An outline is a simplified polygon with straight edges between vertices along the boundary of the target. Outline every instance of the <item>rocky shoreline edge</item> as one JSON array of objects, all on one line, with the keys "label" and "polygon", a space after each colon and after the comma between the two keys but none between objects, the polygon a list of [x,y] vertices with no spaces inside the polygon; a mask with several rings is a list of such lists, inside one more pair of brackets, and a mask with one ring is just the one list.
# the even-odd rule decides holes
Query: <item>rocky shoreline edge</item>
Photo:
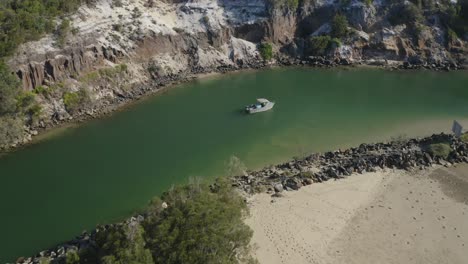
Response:
[{"label": "rocky shoreline edge", "polygon": [[35,142],[33,138],[66,124],[75,123],[81,123],[93,119],[103,118],[115,112],[123,109],[132,103],[163,91],[168,88],[182,83],[186,83],[202,77],[209,73],[222,74],[245,70],[254,70],[263,69],[271,67],[295,67],[299,66],[317,68],[352,67],[362,67],[366,66],[389,70],[422,70],[441,71],[462,70],[466,70],[465,63],[449,61],[442,63],[435,63],[421,62],[411,63],[407,61],[369,60],[357,61],[353,61],[346,59],[331,59],[324,57],[310,56],[306,58],[300,57],[294,58],[286,56],[284,57],[278,57],[275,61],[269,62],[258,60],[256,62],[239,66],[226,65],[215,68],[209,68],[193,67],[191,71],[167,76],[154,80],[150,83],[142,83],[138,85],[131,91],[125,94],[119,94],[112,101],[105,104],[98,103],[90,109],[82,110],[66,119],[55,118],[52,125],[33,127],[25,127],[25,136],[8,146],[0,146],[0,154],[10,152],[29,145]]},{"label": "rocky shoreline edge", "polygon": [[[282,192],[299,190],[303,186],[319,183],[333,179],[337,180],[354,175],[389,168],[409,171],[416,170],[422,170],[436,166],[442,166],[449,167],[459,163],[468,163],[468,143],[452,135],[442,133],[423,138],[418,138],[381,143],[365,144],[344,150],[339,150],[313,154],[303,158],[295,159],[285,163],[255,171],[246,172],[245,175],[232,177],[232,185],[244,194],[246,198],[257,193],[267,192],[274,197],[282,197]],[[67,253],[85,250],[96,246],[96,234],[109,228],[140,223],[145,220],[146,214],[139,214],[120,223],[98,226],[91,232],[85,232],[70,241],[61,244],[51,249],[42,251],[33,257],[25,258],[21,257],[14,263],[31,264],[39,264],[43,258],[48,258],[53,263],[65,263]],[[445,144],[448,148],[445,154],[435,151],[431,146]]]},{"label": "rocky shoreline edge", "polygon": [[[325,153],[317,153],[300,159],[296,159],[279,165],[269,167],[259,171],[249,172],[242,176],[234,177],[234,186],[249,195],[261,192],[267,192],[280,197],[282,191],[297,190],[304,186],[334,179],[341,179],[356,174],[362,174],[366,172],[374,172],[381,169],[394,169],[410,171],[415,170],[422,170],[439,165],[447,167],[460,163],[468,163],[468,144],[461,139],[447,134],[435,134],[428,137],[385,143],[365,144],[345,150],[330,151]],[[446,149],[442,150],[444,144]]]}]

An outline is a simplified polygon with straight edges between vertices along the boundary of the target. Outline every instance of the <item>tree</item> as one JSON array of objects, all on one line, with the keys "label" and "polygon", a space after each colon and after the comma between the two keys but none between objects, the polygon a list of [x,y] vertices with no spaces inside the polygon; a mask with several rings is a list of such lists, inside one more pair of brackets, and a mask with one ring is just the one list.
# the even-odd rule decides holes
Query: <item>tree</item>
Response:
[{"label": "tree", "polygon": [[9,113],[14,111],[16,107],[16,101],[15,99],[18,93],[18,89],[19,83],[18,79],[13,75],[11,73],[8,68],[4,63],[0,61],[0,115],[2,114]]},{"label": "tree", "polygon": [[331,38],[331,37],[326,35],[324,36],[315,36],[310,38],[308,44],[308,51],[310,54],[317,55],[324,55],[330,44]]},{"label": "tree", "polygon": [[12,144],[20,138],[23,133],[23,125],[22,121],[18,118],[12,115],[8,114],[5,115],[1,116],[0,117],[0,146],[5,145],[10,145]]},{"label": "tree", "polygon": [[333,19],[331,27],[332,29],[331,33],[333,37],[339,38],[346,37],[348,34],[348,22],[346,16],[340,14],[336,14]]},{"label": "tree", "polygon": [[117,225],[112,227],[101,233],[98,233],[97,240],[100,250],[99,254],[100,258],[100,263],[105,264],[154,264],[150,251],[145,247],[146,243],[144,239],[144,230],[138,222],[133,221],[127,224]]},{"label": "tree", "polygon": [[249,243],[253,232],[242,220],[247,212],[247,207],[241,198],[231,187],[228,180],[218,180],[211,188],[205,184],[195,186],[189,185],[182,187],[176,187],[162,196],[162,200],[167,202],[168,208],[162,211],[158,217],[148,217],[144,225],[149,239],[149,244],[155,263],[236,263],[249,260]]},{"label": "tree", "polygon": [[423,17],[421,11],[417,6],[412,3],[408,2],[409,3],[404,3],[396,5],[391,11],[389,18],[390,23],[394,25],[405,24],[409,25],[413,25],[416,23],[420,23],[423,19]]}]

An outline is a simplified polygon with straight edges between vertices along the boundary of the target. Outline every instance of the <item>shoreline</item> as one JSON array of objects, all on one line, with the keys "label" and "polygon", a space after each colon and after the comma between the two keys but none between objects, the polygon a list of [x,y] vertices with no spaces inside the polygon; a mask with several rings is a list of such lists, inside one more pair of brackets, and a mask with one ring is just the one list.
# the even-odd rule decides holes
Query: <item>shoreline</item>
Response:
[{"label": "shoreline", "polygon": [[[296,159],[286,163],[266,168],[253,172],[248,172],[245,176],[232,177],[232,186],[240,191],[247,201],[256,195],[277,198],[286,197],[300,189],[320,185],[330,185],[335,180],[348,180],[349,175],[357,179],[369,173],[377,174],[385,170],[399,171],[406,174],[410,173],[427,172],[440,167],[449,168],[457,164],[468,164],[468,143],[464,142],[459,139],[447,134],[439,134],[420,139],[411,139],[404,141],[394,141],[389,143],[362,144],[358,147],[354,147],[344,150],[333,151],[312,154],[302,159]],[[63,259],[69,251],[75,251],[95,245],[96,234],[101,230],[111,226],[128,224],[136,221],[141,223],[146,217],[145,212],[128,218],[122,222],[98,227],[90,232],[86,232],[67,242],[59,243],[56,247],[42,251],[33,258],[23,258],[21,263],[34,263],[43,257],[49,257],[53,259]],[[451,147],[447,157],[440,157],[428,151],[426,147],[432,144],[443,142]]]},{"label": "shoreline", "polygon": [[[107,118],[113,114],[124,111],[145,100],[158,96],[162,96],[170,89],[183,84],[192,82],[221,76],[225,74],[234,74],[244,72],[280,68],[292,68],[290,67],[333,70],[337,68],[342,69],[371,69],[406,72],[407,71],[418,70],[440,72],[442,68],[428,69],[423,67],[415,68],[405,68],[403,62],[399,62],[398,66],[373,64],[368,62],[351,63],[346,61],[319,60],[319,64],[315,58],[305,61],[296,59],[282,60],[270,64],[262,63],[247,66],[243,68],[226,67],[214,69],[209,69],[203,72],[195,72],[185,73],[155,81],[150,84],[142,84],[139,88],[134,91],[134,95],[125,97],[120,101],[118,100],[108,105],[101,105],[76,114],[65,120],[54,120],[54,125],[43,128],[31,127],[22,140],[23,141],[8,147],[0,147],[0,158],[4,156],[27,147],[41,142],[57,134],[61,134],[61,130],[78,127],[91,120],[97,120]],[[462,66],[456,69],[458,71],[465,71],[464,67]]]}]

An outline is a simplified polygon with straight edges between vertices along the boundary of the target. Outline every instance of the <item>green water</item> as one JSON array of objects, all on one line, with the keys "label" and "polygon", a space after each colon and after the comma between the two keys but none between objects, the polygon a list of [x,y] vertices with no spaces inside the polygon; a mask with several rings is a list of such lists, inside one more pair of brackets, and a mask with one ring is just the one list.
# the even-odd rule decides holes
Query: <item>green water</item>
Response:
[{"label": "green water", "polygon": [[[449,129],[454,118],[462,119],[468,115],[468,74],[464,72],[449,73],[409,72],[398,73],[376,70],[346,70],[276,69],[267,71],[238,73],[199,81],[171,89],[164,95],[151,98],[109,118],[93,121],[77,129],[71,129],[51,139],[0,158],[0,263],[25,255],[30,255],[91,228],[97,224],[116,221],[131,214],[144,205],[151,197],[192,176],[213,177],[223,173],[226,160],[232,155],[238,156],[250,168],[256,168],[286,160],[296,155],[345,147],[361,143],[388,139],[402,134],[423,135]],[[257,97],[265,97],[278,102],[273,111],[250,116],[239,113],[241,107],[254,101]]]}]

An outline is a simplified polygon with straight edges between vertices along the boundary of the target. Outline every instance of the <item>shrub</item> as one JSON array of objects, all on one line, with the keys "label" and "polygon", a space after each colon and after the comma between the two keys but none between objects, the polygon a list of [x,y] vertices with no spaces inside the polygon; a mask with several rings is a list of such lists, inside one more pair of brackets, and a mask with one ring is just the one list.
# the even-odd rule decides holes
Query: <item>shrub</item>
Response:
[{"label": "shrub", "polygon": [[120,225],[107,229],[103,232],[98,233],[96,240],[99,247],[100,263],[105,264],[124,264],[129,263],[148,264],[152,264],[154,263],[149,249],[145,248],[146,243],[144,239],[144,230],[138,222],[131,222],[127,224]]},{"label": "shrub", "polygon": [[90,98],[89,93],[87,89],[81,89],[76,92],[68,92],[64,93],[63,97],[63,101],[66,109],[68,112],[73,113],[83,108],[90,102]]},{"label": "shrub", "polygon": [[98,79],[99,79],[100,76],[98,71],[95,71],[88,73],[85,75],[81,77],[80,76],[80,81],[86,83],[90,83]]},{"label": "shrub", "polygon": [[332,38],[330,41],[330,46],[335,47],[341,47],[342,43],[340,39],[336,38]]},{"label": "shrub", "polygon": [[39,264],[50,264],[51,262],[50,258],[45,257],[42,257],[41,259],[40,257]]},{"label": "shrub", "polygon": [[310,38],[308,46],[309,46],[308,51],[310,54],[319,55],[324,55],[330,44],[332,40],[330,36],[324,35],[326,36],[315,36]]},{"label": "shrub", "polygon": [[272,9],[287,8],[290,10],[295,10],[298,8],[299,4],[299,0],[269,0],[269,3]]},{"label": "shrub", "polygon": [[468,0],[463,0],[459,1],[458,0],[456,5],[449,5],[442,13],[442,17],[444,24],[446,24],[448,31],[453,31],[452,36],[448,36],[453,38],[455,32],[457,36],[462,36],[468,33]]},{"label": "shrub", "polygon": [[72,92],[66,92],[63,96],[63,98],[64,104],[68,112],[69,111],[73,111],[77,109],[79,102],[80,101],[78,93]]},{"label": "shrub", "polygon": [[367,6],[371,6],[373,4],[373,0],[362,0]]},{"label": "shrub", "polygon": [[113,24],[112,26],[113,30],[118,32],[122,32],[123,28],[123,25],[121,24]]},{"label": "shrub", "polygon": [[451,29],[452,28],[447,28],[447,34],[448,40],[449,42],[453,42],[457,40],[458,37],[456,32]]},{"label": "shrub", "polygon": [[411,25],[413,24],[422,22],[423,18],[421,11],[417,6],[411,3],[406,3],[408,4],[400,4],[395,6],[391,11],[389,16],[389,20],[392,25],[406,24]]},{"label": "shrub", "polygon": [[59,47],[63,47],[65,44],[66,39],[70,31],[70,22],[68,19],[64,19],[61,23],[57,30],[57,44]]},{"label": "shrub", "polygon": [[351,0],[340,0],[339,2],[341,6],[345,7],[349,5],[351,2]]},{"label": "shrub", "polygon": [[249,243],[252,236],[252,231],[243,221],[248,209],[245,203],[238,193],[232,188],[229,181],[225,179],[219,179],[211,187],[204,183],[197,182],[181,187],[175,187],[160,198],[168,204],[168,208],[159,213],[151,214],[145,220],[144,226],[155,263],[163,263],[167,264],[178,263],[246,263],[249,259]]},{"label": "shrub", "polygon": [[20,112],[24,112],[28,110],[35,102],[35,98],[36,94],[32,92],[21,92],[17,97],[17,108]]},{"label": "shrub", "polygon": [[339,38],[346,37],[348,34],[348,22],[346,16],[339,14],[338,14],[334,16],[334,17],[331,25],[332,29],[331,33],[333,37]]},{"label": "shrub", "polygon": [[299,0],[286,0],[286,6],[291,10],[296,10],[298,8],[299,4]]},{"label": "shrub", "polygon": [[247,169],[245,165],[239,158],[235,156],[231,156],[228,162],[227,161],[225,165],[226,169],[226,175],[230,177],[233,176],[239,176],[244,175]]},{"label": "shrub", "polygon": [[428,146],[428,151],[434,155],[435,156],[443,158],[447,158],[451,152],[452,151],[450,145],[446,143],[435,143]]},{"label": "shrub", "polygon": [[0,59],[0,115],[11,112],[15,111],[15,99],[18,93],[18,88],[20,84],[17,78],[12,74],[4,63]]},{"label": "shrub", "polygon": [[77,252],[75,251],[68,251],[66,255],[65,264],[80,264],[80,258]]},{"label": "shrub", "polygon": [[36,86],[33,91],[35,94],[46,95],[48,94],[48,88],[44,86],[40,85],[41,86]]},{"label": "shrub", "polygon": [[116,77],[117,76],[122,73],[126,72],[128,70],[128,66],[125,64],[116,65],[116,66],[112,68],[103,68],[98,70],[98,72],[101,77],[112,78]]},{"label": "shrub", "polygon": [[464,133],[460,138],[463,142],[468,143],[468,133]]},{"label": "shrub", "polygon": [[262,58],[267,61],[272,59],[273,55],[273,49],[271,44],[269,43],[261,43],[258,47],[259,52]]},{"label": "shrub", "polygon": [[138,7],[135,7],[132,12],[132,18],[136,19],[137,18],[141,16],[142,14],[142,13],[139,9]]},{"label": "shrub", "polygon": [[8,145],[12,144],[19,138],[23,135],[23,125],[22,121],[18,118],[12,115],[6,115],[0,116],[0,146],[4,145]]}]

